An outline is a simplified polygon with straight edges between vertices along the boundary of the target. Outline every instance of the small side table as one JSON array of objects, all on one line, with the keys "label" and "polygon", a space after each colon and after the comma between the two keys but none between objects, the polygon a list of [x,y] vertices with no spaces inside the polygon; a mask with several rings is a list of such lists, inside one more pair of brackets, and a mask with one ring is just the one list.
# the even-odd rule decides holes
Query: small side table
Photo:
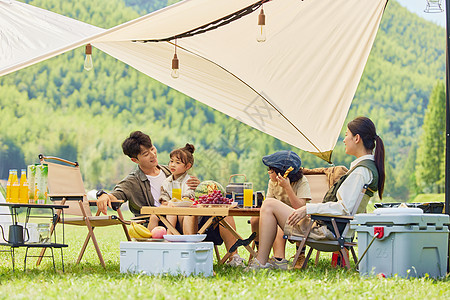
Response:
[{"label": "small side table", "polygon": [[[11,215],[13,225],[18,225],[19,221],[19,215],[18,208],[26,208],[24,228],[25,230],[29,222],[30,218],[38,218],[42,219],[49,218],[52,220],[53,228],[57,222],[62,223],[62,237],[58,239],[56,232],[54,232],[49,243],[30,243],[26,242],[20,243],[15,243],[1,242],[0,245],[10,247],[7,251],[11,253],[12,264],[14,272],[15,268],[15,254],[14,252],[15,248],[26,247],[26,252],[24,260],[24,272],[26,269],[27,257],[50,257],[52,258],[54,270],[56,270],[53,248],[61,249],[61,259],[62,269],[64,273],[63,248],[68,247],[64,239],[64,208],[68,208],[68,205],[50,204],[39,204],[17,203],[0,203],[0,206],[7,206],[10,210],[10,214],[1,214],[3,215]],[[28,255],[28,250],[31,248],[51,248],[51,255]],[[51,211],[51,215],[32,215],[32,209],[47,209]],[[55,210],[62,210],[59,221]]]}]

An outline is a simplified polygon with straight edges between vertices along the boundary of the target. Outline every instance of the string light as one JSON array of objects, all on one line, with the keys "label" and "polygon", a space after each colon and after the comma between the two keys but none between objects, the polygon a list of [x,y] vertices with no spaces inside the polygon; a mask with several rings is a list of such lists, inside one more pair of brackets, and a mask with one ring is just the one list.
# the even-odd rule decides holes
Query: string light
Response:
[{"label": "string light", "polygon": [[174,56],[172,60],[172,68],[171,77],[175,79],[179,77],[179,60],[178,60],[176,51],[177,49],[177,40],[175,40],[175,51]]},{"label": "string light", "polygon": [[262,6],[261,9],[259,16],[258,14],[258,23],[257,32],[257,36],[256,38],[258,42],[265,42],[266,40],[266,35],[265,20],[265,16],[264,11]]},{"label": "string light", "polygon": [[86,71],[90,71],[93,67],[92,52],[92,48],[91,44],[87,44],[85,50],[86,58],[85,56],[84,68]]}]

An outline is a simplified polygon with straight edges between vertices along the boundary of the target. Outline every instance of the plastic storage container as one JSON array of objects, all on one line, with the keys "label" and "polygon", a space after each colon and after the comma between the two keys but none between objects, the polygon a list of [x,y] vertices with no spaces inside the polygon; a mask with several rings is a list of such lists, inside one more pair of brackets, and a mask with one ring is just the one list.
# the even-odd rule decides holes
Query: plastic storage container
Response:
[{"label": "plastic storage container", "polygon": [[403,277],[420,277],[428,275],[435,278],[446,276],[447,266],[448,234],[449,215],[439,214],[424,214],[420,208],[378,208],[371,214],[357,214],[351,222],[351,228],[357,231],[359,255],[361,255],[367,248],[375,234],[379,232],[379,237],[375,239],[360,263],[359,270],[361,275],[373,275],[381,273],[388,277],[396,275]]},{"label": "plastic storage container", "polygon": [[167,274],[175,275],[178,274],[189,275],[191,274],[209,276],[213,276],[213,242],[207,242],[189,243],[185,242],[120,242],[120,272],[123,273],[129,272],[138,273],[142,272],[148,275]]}]

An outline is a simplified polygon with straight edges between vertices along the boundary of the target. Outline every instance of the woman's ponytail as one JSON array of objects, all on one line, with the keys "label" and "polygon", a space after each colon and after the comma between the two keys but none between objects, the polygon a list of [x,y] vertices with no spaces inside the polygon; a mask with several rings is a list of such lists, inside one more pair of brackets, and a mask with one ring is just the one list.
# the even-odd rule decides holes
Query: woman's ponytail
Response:
[{"label": "woman's ponytail", "polygon": [[380,199],[382,199],[382,195],[384,190],[385,176],[385,153],[384,144],[381,138],[377,135],[376,134],[375,140],[376,144],[374,156],[375,160],[375,163],[378,170],[378,176],[379,174],[378,183],[378,194]]}]

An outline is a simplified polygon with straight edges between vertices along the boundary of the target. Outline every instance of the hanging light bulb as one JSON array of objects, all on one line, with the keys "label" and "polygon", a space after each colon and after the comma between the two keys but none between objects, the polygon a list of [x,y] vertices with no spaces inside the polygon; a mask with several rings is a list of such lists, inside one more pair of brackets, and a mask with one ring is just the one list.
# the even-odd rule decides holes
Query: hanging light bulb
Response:
[{"label": "hanging light bulb", "polygon": [[175,51],[174,56],[172,60],[172,68],[171,77],[175,79],[179,77],[179,61],[177,57],[176,51],[177,47],[177,42],[175,39]]},{"label": "hanging light bulb", "polygon": [[85,56],[84,68],[86,71],[90,71],[93,67],[92,52],[92,46],[89,44],[87,44],[85,50],[86,58]]},{"label": "hanging light bulb", "polygon": [[262,7],[260,13],[258,17],[257,37],[257,41],[260,42],[264,42],[266,41],[266,37],[265,20],[265,16],[263,8]]},{"label": "hanging light bulb", "polygon": [[177,57],[177,54],[175,53],[173,58],[172,61],[172,68],[171,77],[175,79],[179,77],[179,61]]}]

